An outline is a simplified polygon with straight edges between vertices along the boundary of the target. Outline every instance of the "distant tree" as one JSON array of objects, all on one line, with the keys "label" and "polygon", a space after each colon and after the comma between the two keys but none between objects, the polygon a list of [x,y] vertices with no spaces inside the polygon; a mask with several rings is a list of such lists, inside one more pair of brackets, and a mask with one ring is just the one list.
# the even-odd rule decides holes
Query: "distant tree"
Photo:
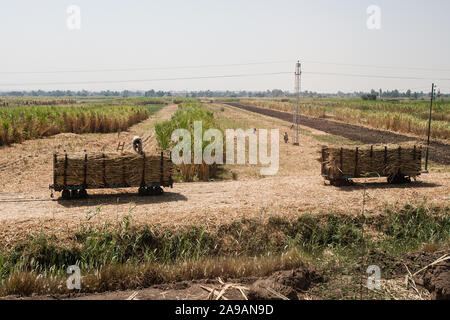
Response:
[{"label": "distant tree", "polygon": [[278,89],[273,89],[271,92],[271,96],[274,97],[280,97],[284,96],[284,92],[282,90]]},{"label": "distant tree", "polygon": [[377,96],[376,94],[365,94],[360,97],[364,100],[376,100]]},{"label": "distant tree", "polygon": [[145,92],[144,96],[147,97],[155,97],[155,92],[152,88],[151,90]]}]

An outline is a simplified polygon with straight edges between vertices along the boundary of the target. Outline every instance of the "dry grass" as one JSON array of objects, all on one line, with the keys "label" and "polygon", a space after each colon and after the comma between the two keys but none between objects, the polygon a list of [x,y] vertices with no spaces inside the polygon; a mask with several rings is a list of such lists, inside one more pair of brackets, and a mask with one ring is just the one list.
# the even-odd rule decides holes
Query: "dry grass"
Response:
[{"label": "dry grass", "polygon": [[[297,250],[290,250],[284,254],[267,257],[254,258],[242,257],[221,257],[196,260],[189,260],[173,265],[161,265],[148,263],[139,265],[117,265],[105,267],[95,272],[82,277],[82,292],[89,293],[142,288],[157,284],[200,279],[210,279],[218,277],[226,277],[237,278],[254,276],[259,277],[267,276],[276,271],[295,268],[305,264],[306,258]],[[73,292],[66,287],[67,275],[61,276],[54,276],[29,272],[19,272],[13,273],[0,287],[0,296],[11,295],[18,295],[29,296],[33,294],[43,295],[48,294],[65,294]]]}]

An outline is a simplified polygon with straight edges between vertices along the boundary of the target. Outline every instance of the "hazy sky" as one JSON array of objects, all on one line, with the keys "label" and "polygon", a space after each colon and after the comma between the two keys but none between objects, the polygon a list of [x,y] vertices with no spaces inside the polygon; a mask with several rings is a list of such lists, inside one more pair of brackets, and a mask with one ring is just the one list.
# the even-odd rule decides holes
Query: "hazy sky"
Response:
[{"label": "hazy sky", "polygon": [[[433,78],[442,91],[450,92],[450,70],[450,18],[450,1],[444,0],[388,0],[307,1],[267,0],[185,0],[181,1],[95,0],[1,0],[0,8],[0,91],[15,89],[55,89],[120,90],[125,89],[186,90],[263,90],[275,88],[292,91],[294,87],[294,68],[297,58],[303,63],[302,89],[326,92],[367,90],[373,88],[387,88],[429,90]],[[377,5],[381,10],[381,30],[368,30],[366,23],[370,15],[366,11],[370,5]],[[80,9],[81,30],[69,30],[67,7],[77,5]],[[140,81],[128,80],[149,80],[279,72],[292,73],[229,78]],[[356,74],[427,79],[394,79],[351,77],[331,74]],[[94,72],[59,73],[68,70],[98,70]],[[405,68],[378,68],[352,65],[370,65]],[[267,64],[232,66],[256,62],[272,62]],[[211,67],[191,68],[187,66],[228,65]],[[160,69],[167,67],[185,67],[176,69]],[[326,63],[352,64],[348,65],[335,65]],[[118,71],[116,69],[139,69]]]}]

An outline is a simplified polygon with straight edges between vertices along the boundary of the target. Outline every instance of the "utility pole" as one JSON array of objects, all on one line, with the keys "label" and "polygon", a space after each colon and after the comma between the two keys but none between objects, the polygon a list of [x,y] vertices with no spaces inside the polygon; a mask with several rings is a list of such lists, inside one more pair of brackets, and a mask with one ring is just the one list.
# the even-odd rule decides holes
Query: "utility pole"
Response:
[{"label": "utility pole", "polygon": [[301,65],[299,61],[298,60],[296,64],[295,75],[295,82],[296,100],[296,104],[293,115],[293,145],[298,146],[299,146],[299,129],[300,107],[300,101],[301,79]]},{"label": "utility pole", "polygon": [[429,152],[430,138],[431,128],[432,114],[432,110],[434,95],[435,86],[433,82],[431,91],[430,108],[429,118],[428,129],[427,146],[426,150],[425,169],[426,173],[428,170],[428,162]]}]

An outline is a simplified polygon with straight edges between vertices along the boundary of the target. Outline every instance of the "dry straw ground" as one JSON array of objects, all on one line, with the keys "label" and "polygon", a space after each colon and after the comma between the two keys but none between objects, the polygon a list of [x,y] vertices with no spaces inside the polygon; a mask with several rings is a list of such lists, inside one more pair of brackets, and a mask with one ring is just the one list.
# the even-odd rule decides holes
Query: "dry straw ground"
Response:
[{"label": "dry straw ground", "polygon": [[[280,170],[276,176],[263,178],[259,174],[259,166],[225,166],[228,171],[233,171],[237,180],[176,184],[162,197],[138,197],[136,189],[98,190],[90,192],[92,196],[87,200],[65,201],[50,198],[48,187],[52,180],[52,155],[55,150],[81,151],[85,149],[93,151],[114,151],[119,140],[127,142],[128,149],[132,137],[137,134],[144,137],[146,151],[155,147],[152,127],[155,120],[168,119],[177,108],[174,104],[161,110],[158,114],[120,134],[83,134],[62,134],[43,139],[27,141],[22,144],[0,149],[0,240],[10,243],[40,230],[50,233],[56,233],[63,237],[68,236],[68,229],[86,221],[102,224],[107,221],[116,221],[131,213],[136,223],[154,224],[170,228],[196,224],[211,228],[244,217],[258,217],[265,219],[273,214],[293,218],[304,213],[325,211],[348,212],[356,214],[360,212],[363,187],[357,186],[341,188],[324,185],[320,172],[320,165],[317,161],[317,152],[325,141],[338,144],[346,141],[338,137],[333,137],[311,129],[302,128],[301,147],[295,147],[284,143],[280,134]],[[385,205],[396,206],[427,199],[429,204],[449,205],[450,175],[448,167],[434,167],[432,173],[418,177],[420,182],[410,185],[390,186],[379,180],[367,183],[367,197],[366,204],[367,214],[377,214]],[[252,128],[279,128],[281,133],[289,132],[289,123],[222,105],[215,104],[211,106],[219,120],[233,127]]]}]

